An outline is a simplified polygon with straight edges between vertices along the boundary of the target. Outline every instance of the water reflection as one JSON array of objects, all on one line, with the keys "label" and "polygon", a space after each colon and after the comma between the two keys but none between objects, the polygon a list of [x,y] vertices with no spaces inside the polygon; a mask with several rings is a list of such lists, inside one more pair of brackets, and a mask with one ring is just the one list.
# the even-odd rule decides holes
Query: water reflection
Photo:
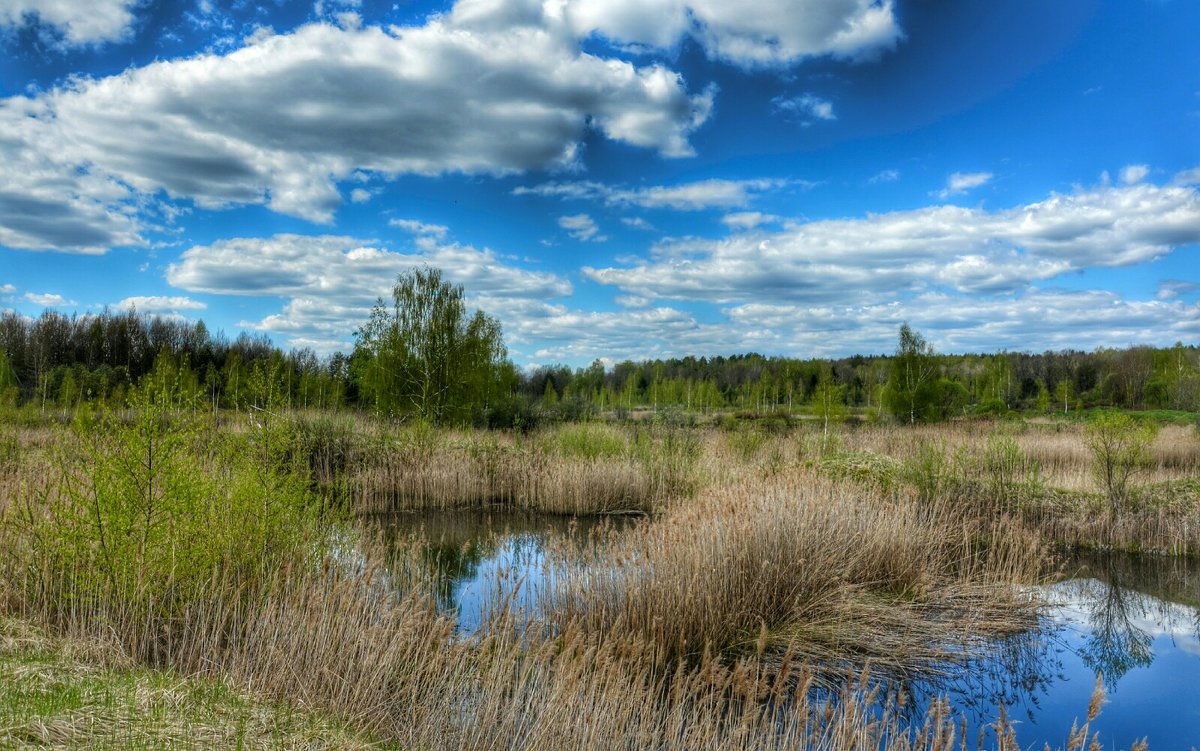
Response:
[{"label": "water reflection", "polygon": [[[1110,699],[1092,730],[1100,730],[1106,748],[1125,748],[1147,735],[1152,749],[1200,748],[1200,613],[1200,562],[1151,557],[1090,555],[1070,557],[1062,566],[1062,580],[1039,591],[1051,604],[1039,630],[979,645],[959,663],[932,677],[889,676],[889,690],[903,695],[914,720],[938,697],[948,696],[953,710],[966,718],[970,740],[993,721],[1001,704],[1018,719],[1017,737],[1022,747],[1064,746],[1071,723],[1085,714],[1097,672],[1103,674]],[[556,572],[580,558],[588,541],[615,521],[479,511],[391,515],[374,520],[396,554],[388,565],[396,581],[424,582],[443,609],[458,611],[460,631],[473,634],[489,618],[493,608],[504,607],[535,615],[537,587],[552,587]]]},{"label": "water reflection", "polygon": [[1093,729],[1101,732],[1107,748],[1124,748],[1147,736],[1151,748],[1186,749],[1200,745],[1200,701],[1194,693],[1200,679],[1200,562],[1154,557],[1119,555],[1076,555],[1064,562],[1062,580],[1044,589],[1044,595],[1051,604],[1045,625],[1038,632],[1019,638],[1013,650],[967,665],[971,675],[948,687],[953,705],[965,713],[976,730],[994,716],[1001,702],[1015,716],[1025,717],[1016,735],[1023,747],[1061,746],[1074,719],[1084,716],[1097,672],[1103,676],[1109,699]]},{"label": "water reflection", "polygon": [[630,517],[574,517],[505,511],[467,510],[448,512],[421,512],[380,515],[370,519],[390,552],[387,564],[393,579],[430,590],[442,611],[457,612],[459,632],[475,633],[497,607],[517,612],[523,621],[536,616],[539,589],[550,585],[559,568],[581,555],[586,545],[637,520]]},{"label": "water reflection", "polygon": [[1083,556],[1075,558],[1071,579],[1058,586],[1054,593],[1059,599],[1063,619],[1076,626],[1084,626],[1087,633],[1079,653],[1086,665],[1104,676],[1111,689],[1115,690],[1123,676],[1133,669],[1150,666],[1155,658],[1154,641],[1158,635],[1168,636],[1175,644],[1200,641],[1200,608],[1193,607],[1200,596],[1200,580],[1195,567],[1180,561],[1128,556]]}]

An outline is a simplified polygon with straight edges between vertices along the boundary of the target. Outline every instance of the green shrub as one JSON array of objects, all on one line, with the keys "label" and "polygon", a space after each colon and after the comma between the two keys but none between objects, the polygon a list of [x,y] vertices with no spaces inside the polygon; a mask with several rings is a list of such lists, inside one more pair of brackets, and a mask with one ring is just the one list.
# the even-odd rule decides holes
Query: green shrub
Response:
[{"label": "green shrub", "polygon": [[1109,500],[1110,515],[1115,517],[1131,503],[1130,479],[1150,462],[1149,448],[1157,434],[1158,426],[1154,423],[1138,421],[1126,414],[1115,411],[1102,411],[1095,414],[1085,429],[1085,441],[1093,456],[1093,472]]},{"label": "green shrub", "polygon": [[1022,499],[1037,492],[1041,486],[1040,465],[1037,461],[1028,457],[1013,437],[994,432],[988,436],[980,458],[980,467],[984,485],[991,499],[1003,507],[1009,508],[1019,505]]},{"label": "green shrub", "polygon": [[261,426],[251,433],[250,447],[211,441],[204,419],[170,412],[162,402],[144,395],[126,419],[82,411],[51,455],[52,480],[35,498],[25,499],[23,520],[33,598],[49,611],[114,612],[148,623],[165,622],[203,596],[215,575],[244,583],[305,552],[318,513],[307,490],[307,477],[269,458],[280,442],[257,434],[270,429]]},{"label": "green shrub", "polygon": [[603,458],[619,458],[627,455],[629,451],[628,441],[620,430],[600,424],[582,423],[583,424],[565,425],[546,434],[547,449],[564,457],[591,460]]}]

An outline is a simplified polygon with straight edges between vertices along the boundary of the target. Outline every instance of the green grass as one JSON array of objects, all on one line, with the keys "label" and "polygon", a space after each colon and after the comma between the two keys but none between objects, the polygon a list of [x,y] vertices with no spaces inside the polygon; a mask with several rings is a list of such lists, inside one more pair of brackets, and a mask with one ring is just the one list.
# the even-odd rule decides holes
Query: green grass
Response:
[{"label": "green grass", "polygon": [[134,666],[114,651],[79,641],[50,638],[24,621],[0,617],[0,748],[141,749],[338,749],[397,748],[379,744],[322,715],[258,701],[231,690],[226,683],[210,678],[183,678],[173,673]]}]

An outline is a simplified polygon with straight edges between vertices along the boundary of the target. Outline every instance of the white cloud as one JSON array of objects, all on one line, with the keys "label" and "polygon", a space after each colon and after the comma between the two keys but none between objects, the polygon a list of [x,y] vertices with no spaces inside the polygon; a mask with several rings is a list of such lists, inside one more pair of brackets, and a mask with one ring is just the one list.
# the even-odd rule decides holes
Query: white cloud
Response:
[{"label": "white cloud", "polygon": [[[894,15],[892,0],[777,0],[773,2],[750,2],[746,0],[568,0],[562,4],[569,22],[578,34],[596,33],[620,43],[670,49],[688,34],[702,45],[709,57],[748,67],[789,64],[807,57],[826,55],[845,59],[868,59],[894,47],[904,37]],[[471,5],[516,5],[485,0]]]},{"label": "white cloud", "polygon": [[781,221],[780,217],[770,214],[765,214],[761,212],[754,211],[752,212],[737,212],[728,214],[721,218],[722,223],[734,230],[747,230],[756,228],[761,225],[771,223],[777,223]]},{"label": "white cloud", "polygon": [[1200,282],[1189,281],[1174,279],[1169,279],[1161,281],[1156,295],[1156,299],[1161,300],[1173,300],[1185,295],[1189,295],[1200,291]]},{"label": "white cloud", "polygon": [[815,184],[800,180],[756,179],[747,180],[707,179],[694,182],[629,189],[591,181],[555,182],[529,187],[518,187],[513,191],[515,195],[534,195],[572,200],[598,201],[613,206],[633,206],[649,209],[672,209],[684,211],[698,211],[714,208],[738,208],[746,206],[759,194],[793,185],[808,188]]},{"label": "white cloud", "polygon": [[895,350],[898,325],[906,321],[926,335],[939,351],[957,352],[1009,350],[1026,351],[1107,346],[1127,346],[1133,343],[1166,343],[1194,337],[1200,329],[1200,305],[1178,302],[1127,300],[1105,290],[1076,292],[1032,290],[1021,295],[982,299],[976,296],[929,293],[907,301],[893,301],[864,305],[797,305],[752,303],[725,309],[732,329],[769,331],[779,351],[809,352],[831,356]]},{"label": "white cloud", "polygon": [[350,194],[351,201],[354,203],[364,203],[369,201],[372,197],[372,193],[366,189],[358,188],[353,188]]},{"label": "white cloud", "polygon": [[935,288],[974,293],[1006,292],[1084,268],[1127,265],[1155,259],[1182,245],[1200,242],[1200,192],[1193,188],[1142,183],[1131,186],[1104,186],[1067,195],[1055,194],[1043,201],[996,212],[950,206],[939,206],[853,218],[794,223],[777,232],[746,231],[715,240],[691,238],[665,241],[654,247],[650,257],[622,267],[584,268],[585,277],[618,287],[626,293],[656,299],[700,299],[723,303],[744,301],[810,303],[848,298],[874,302]]},{"label": "white cloud", "polygon": [[43,307],[62,307],[76,305],[75,301],[66,299],[62,295],[54,293],[38,293],[28,292],[23,295],[22,300]]},{"label": "white cloud", "polygon": [[388,222],[389,226],[398,228],[416,235],[429,236],[440,238],[445,236],[449,231],[448,227],[442,225],[427,223],[411,219],[393,219]]},{"label": "white cloud", "polygon": [[1121,172],[1121,181],[1128,185],[1140,182],[1146,178],[1149,173],[1149,166],[1142,164],[1136,165],[1127,165]]},{"label": "white cloud", "polygon": [[433,16],[424,26],[356,29],[314,23],[281,35],[259,33],[231,53],[157,62],[103,79],[76,78],[49,92],[0,100],[0,205],[0,242],[14,247],[100,250],[118,244],[145,244],[143,206],[153,196],[189,199],[205,209],[252,203],[317,222],[329,222],[342,199],[336,184],[360,173],[437,175],[450,172],[497,175],[574,163],[588,131],[671,157],[690,156],[689,134],[710,116],[712,91],[690,96],[680,75],[659,65],[642,66],[585,53],[561,23],[539,13],[524,22],[501,26],[450,16]]},{"label": "white cloud", "polygon": [[620,220],[622,224],[631,228],[646,231],[654,231],[655,227],[648,221],[641,217],[622,217]]},{"label": "white cloud", "polygon": [[136,0],[90,0],[86,3],[79,0],[0,0],[0,27],[22,27],[34,22],[53,27],[62,35],[61,43],[67,46],[82,46],[120,40],[126,37],[133,21],[132,9],[138,4]]},{"label": "white cloud", "polygon": [[606,236],[598,234],[599,228],[591,217],[585,213],[576,215],[568,215],[559,217],[558,222],[559,226],[566,230],[571,237],[582,242],[603,242],[607,240]]},{"label": "white cloud", "polygon": [[889,169],[878,172],[867,181],[872,184],[876,184],[894,182],[900,178],[901,174],[897,169]]},{"label": "white cloud", "polygon": [[807,126],[813,119],[829,121],[838,119],[834,113],[832,103],[813,94],[807,93],[794,97],[776,97],[770,100],[775,111],[792,115],[804,121]]},{"label": "white cloud", "polygon": [[963,194],[987,183],[993,178],[993,174],[988,172],[962,173],[956,172],[949,176],[945,187],[935,195],[944,200],[951,196]]},{"label": "white cloud", "polygon": [[[365,322],[376,299],[389,297],[397,275],[424,264],[441,268],[449,281],[463,285],[473,304],[482,307],[490,313],[572,294],[572,284],[555,274],[525,270],[505,262],[494,251],[455,244],[442,244],[431,236],[418,237],[411,252],[397,252],[349,237],[282,234],[267,238],[234,238],[188,249],[167,271],[167,282],[185,291],[224,295],[277,297],[286,300],[280,312],[241,325],[285,337],[290,346],[311,346],[322,351],[349,348],[354,330]],[[502,317],[507,333],[511,321]]]},{"label": "white cloud", "polygon": [[181,311],[198,311],[207,309],[206,303],[183,296],[136,296],[125,298],[111,306],[119,310],[135,309],[139,314],[158,315],[181,315]]},{"label": "white cloud", "polygon": [[17,289],[14,285],[10,284],[0,285],[0,295],[11,295],[15,293]]},{"label": "white cloud", "polygon": [[1172,182],[1177,185],[1200,185],[1200,166],[1181,172],[1175,175]]}]

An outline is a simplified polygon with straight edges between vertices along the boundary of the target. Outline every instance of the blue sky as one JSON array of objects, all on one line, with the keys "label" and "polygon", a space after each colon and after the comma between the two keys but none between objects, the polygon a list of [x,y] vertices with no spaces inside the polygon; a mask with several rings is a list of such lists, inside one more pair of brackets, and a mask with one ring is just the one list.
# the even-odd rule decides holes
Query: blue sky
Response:
[{"label": "blue sky", "polygon": [[373,302],[412,264],[435,264],[502,323],[512,358],[520,365],[756,352],[807,357],[891,352],[900,323],[907,320],[943,352],[1079,348],[1200,342],[1200,4],[1181,0],[979,2],[971,0],[463,0],[443,4],[346,0],[255,5],[225,0],[0,0],[0,307],[36,317],[45,307],[87,313],[107,307],[203,319],[215,330],[266,332],[281,346],[348,351]]}]

